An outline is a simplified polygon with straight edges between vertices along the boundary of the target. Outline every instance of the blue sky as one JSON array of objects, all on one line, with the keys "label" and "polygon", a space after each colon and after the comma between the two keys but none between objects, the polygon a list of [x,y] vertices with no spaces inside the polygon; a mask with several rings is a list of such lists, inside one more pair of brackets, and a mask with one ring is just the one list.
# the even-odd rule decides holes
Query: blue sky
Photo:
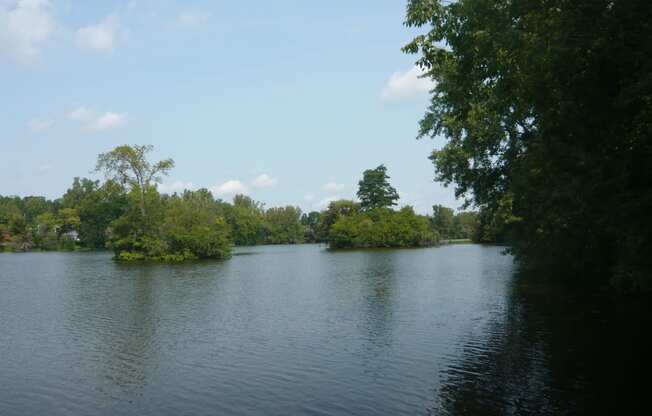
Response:
[{"label": "blue sky", "polygon": [[292,204],[307,210],[320,209],[331,199],[354,196],[363,170],[384,163],[401,197],[401,205],[409,204],[425,214],[434,203],[457,207],[452,190],[433,182],[433,168],[426,156],[441,142],[415,139],[418,120],[426,109],[429,81],[417,77],[415,58],[399,51],[415,32],[403,27],[404,1],[262,1],[256,2],[144,0],[121,1],[25,0],[0,0],[0,143],[2,166],[0,194],[60,196],[70,185],[74,176],[90,176],[97,154],[121,144],[154,144],[153,158],[173,157],[177,166],[163,182],[161,190],[207,187],[217,196],[229,200],[235,192],[243,192],[272,206]]}]

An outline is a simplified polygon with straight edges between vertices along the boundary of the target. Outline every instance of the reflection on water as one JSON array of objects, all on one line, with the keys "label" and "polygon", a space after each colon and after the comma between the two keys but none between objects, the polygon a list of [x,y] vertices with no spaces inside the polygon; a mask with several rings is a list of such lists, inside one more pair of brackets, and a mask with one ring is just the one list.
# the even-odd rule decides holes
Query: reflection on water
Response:
[{"label": "reflection on water", "polygon": [[0,415],[49,414],[137,415],[218,414],[249,415],[321,414],[325,415],[430,414],[490,415],[523,414],[640,414],[648,375],[650,343],[644,335],[652,318],[648,299],[619,299],[604,295],[590,295],[533,284],[521,277],[515,278],[510,258],[500,254],[501,248],[465,245],[415,250],[381,250],[332,252],[310,245],[242,248],[234,258],[224,263],[202,262],[180,265],[123,265],[111,261],[108,254],[46,253],[0,255]]},{"label": "reflection on water", "polygon": [[479,415],[540,414],[549,415],[582,414],[647,414],[650,406],[645,400],[652,368],[649,355],[652,350],[652,342],[644,331],[652,322],[652,308],[648,298],[622,298],[604,293],[589,293],[532,282],[527,276],[518,276],[507,296],[508,303],[504,315],[485,330],[486,337],[480,341],[471,337],[464,347],[464,354],[444,372],[446,378],[430,414]]}]

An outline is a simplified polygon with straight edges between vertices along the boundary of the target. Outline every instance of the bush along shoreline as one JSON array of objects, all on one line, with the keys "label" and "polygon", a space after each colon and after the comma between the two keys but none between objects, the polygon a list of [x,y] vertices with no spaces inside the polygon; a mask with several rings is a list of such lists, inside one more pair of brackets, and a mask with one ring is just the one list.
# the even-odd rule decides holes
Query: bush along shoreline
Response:
[{"label": "bush along shoreline", "polygon": [[428,247],[447,239],[471,238],[480,242],[487,228],[481,220],[481,216],[473,212],[456,213],[451,209],[435,205],[432,216],[419,215],[409,206],[396,209],[398,194],[390,184],[386,169],[383,165],[364,171],[357,195],[359,201],[341,200],[331,202],[325,210],[305,213],[295,206],[265,208],[264,204],[244,195],[236,195],[231,202],[216,198],[206,189],[188,190],[170,195],[158,191],[157,183],[175,166],[172,158],[152,163],[146,159],[153,147],[123,145],[98,156],[96,172],[104,174],[105,181],[75,178],[72,185],[62,197],[54,200],[33,196],[23,198],[0,196],[0,251],[20,252],[33,251],[73,251],[112,250],[117,260],[130,262],[141,261],[178,262],[203,259],[230,259],[233,246],[271,244],[325,243],[332,249],[357,248]]}]

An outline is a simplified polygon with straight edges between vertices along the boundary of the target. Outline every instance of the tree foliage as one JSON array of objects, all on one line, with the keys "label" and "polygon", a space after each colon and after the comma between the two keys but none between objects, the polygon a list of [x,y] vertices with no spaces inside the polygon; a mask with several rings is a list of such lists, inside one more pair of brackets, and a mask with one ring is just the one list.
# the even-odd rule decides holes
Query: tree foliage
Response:
[{"label": "tree foliage", "polygon": [[611,275],[613,282],[623,287],[640,288],[652,286],[652,221],[649,213],[652,208],[652,91],[649,72],[652,65],[652,10],[647,0],[616,1],[606,0],[579,1],[469,0],[447,2],[432,0],[409,0],[405,24],[426,29],[403,49],[421,55],[417,63],[436,84],[427,112],[420,123],[419,136],[445,136],[446,144],[432,154],[437,180],[455,184],[456,194],[479,207],[485,224],[503,231],[522,266],[565,269],[579,276]]},{"label": "tree foliage", "polygon": [[108,178],[139,193],[139,207],[145,220],[147,219],[147,210],[145,194],[154,183],[160,182],[160,175],[166,175],[174,166],[174,160],[168,159],[152,163],[147,160],[146,155],[153,150],[153,146],[149,145],[123,145],[117,147],[110,151],[99,155],[97,161],[95,171],[104,173]]},{"label": "tree foliage", "polygon": [[479,242],[496,242],[492,240],[482,240],[481,235],[481,226],[477,212],[464,211],[456,214],[453,209],[438,205],[433,205],[433,215],[430,221],[432,227],[442,239],[452,240],[457,239],[467,239]]},{"label": "tree foliage", "polygon": [[328,207],[320,216],[320,234],[322,239],[328,242],[330,248],[367,248],[390,247],[417,247],[433,245],[438,242],[439,238],[437,232],[433,230],[427,217],[416,214],[412,208],[408,206],[396,211],[390,208],[398,198],[397,191],[390,185],[385,166],[381,165],[377,168],[364,171],[363,178],[359,183],[358,197],[362,199],[360,203],[348,200],[340,200],[331,202]]},{"label": "tree foliage", "polygon": [[362,180],[359,181],[359,188],[357,195],[360,200],[362,210],[370,210],[378,208],[383,208],[395,206],[399,197],[396,189],[391,186],[389,182],[390,177],[387,174],[387,168],[382,164],[374,169],[369,169],[364,171]]}]

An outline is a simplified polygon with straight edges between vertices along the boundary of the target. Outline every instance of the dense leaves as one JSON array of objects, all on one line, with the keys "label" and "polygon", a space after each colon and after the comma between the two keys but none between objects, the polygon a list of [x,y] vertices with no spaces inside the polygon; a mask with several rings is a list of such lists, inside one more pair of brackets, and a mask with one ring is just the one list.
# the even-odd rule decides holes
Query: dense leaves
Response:
[{"label": "dense leaves", "polygon": [[385,166],[381,165],[375,169],[364,171],[363,178],[359,183],[358,195],[360,203],[347,200],[340,200],[331,202],[326,210],[321,214],[320,223],[320,234],[328,243],[331,248],[365,248],[388,247],[416,247],[433,245],[438,242],[439,236],[430,226],[430,221],[426,216],[417,215],[411,207],[405,207],[397,212],[388,207],[396,204],[398,197],[396,190],[389,184],[389,178]]},{"label": "dense leaves", "polygon": [[369,169],[364,171],[362,180],[359,181],[359,188],[357,195],[360,200],[362,210],[369,210],[394,206],[399,198],[397,191],[390,185],[386,167],[383,164],[374,169]]},{"label": "dense leaves", "polygon": [[456,185],[456,193],[481,209],[482,222],[509,240],[521,265],[570,271],[576,276],[612,276],[612,282],[624,288],[643,288],[652,286],[652,180],[652,41],[652,10],[648,0],[613,1],[609,0],[548,1],[514,0],[460,0],[454,3],[432,0],[409,0],[406,25],[428,29],[405,47],[406,52],[421,54],[418,63],[436,83],[429,108],[420,124],[420,136],[445,136],[446,145],[432,153],[438,180]]},{"label": "dense leaves", "polygon": [[482,237],[481,224],[477,213],[468,211],[455,213],[453,209],[436,204],[433,208],[433,215],[431,219],[431,226],[442,239],[451,240],[472,240],[480,242],[491,242],[489,241],[484,241]]},{"label": "dense leaves", "polygon": [[301,209],[291,206],[265,209],[263,204],[243,195],[236,195],[232,203],[214,199],[210,192],[204,189],[169,196],[160,194],[155,186],[160,175],[166,173],[173,165],[171,158],[155,163],[148,162],[145,155],[152,150],[151,146],[131,146],[123,145],[99,156],[97,166],[109,178],[104,182],[75,178],[72,185],[62,197],[54,201],[41,197],[0,197],[0,250],[16,251],[108,248],[114,251],[117,258],[125,260],[153,260],[176,261],[206,258],[221,259],[229,257],[234,243],[238,245],[302,243],[307,235],[315,243],[320,214],[310,213],[312,223],[303,225]]},{"label": "dense leaves", "polygon": [[371,210],[358,212],[352,215],[341,216],[331,227],[328,234],[328,241],[331,248],[367,248],[390,247],[418,247],[434,245],[438,240],[437,234],[431,229],[427,217],[417,215],[411,207],[405,207],[397,212],[387,208],[378,208]]}]

